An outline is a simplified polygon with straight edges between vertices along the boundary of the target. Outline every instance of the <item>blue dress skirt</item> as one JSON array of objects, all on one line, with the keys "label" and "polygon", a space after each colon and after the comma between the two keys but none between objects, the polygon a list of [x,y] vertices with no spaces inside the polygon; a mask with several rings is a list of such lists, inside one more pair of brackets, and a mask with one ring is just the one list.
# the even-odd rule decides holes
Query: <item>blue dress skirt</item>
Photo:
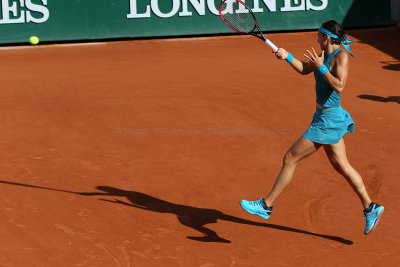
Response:
[{"label": "blue dress skirt", "polygon": [[346,133],[354,132],[355,124],[349,113],[340,106],[335,108],[325,109],[321,109],[317,108],[310,126],[303,136],[313,142],[323,144],[335,144],[339,142]]}]

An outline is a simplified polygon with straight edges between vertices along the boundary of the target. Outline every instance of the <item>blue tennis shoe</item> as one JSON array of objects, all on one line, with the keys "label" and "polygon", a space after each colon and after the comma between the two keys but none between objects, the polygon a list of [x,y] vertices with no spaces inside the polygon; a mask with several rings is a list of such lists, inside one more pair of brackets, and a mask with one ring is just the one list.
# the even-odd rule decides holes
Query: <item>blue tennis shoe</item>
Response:
[{"label": "blue tennis shoe", "polygon": [[254,214],[259,216],[265,219],[269,219],[270,215],[272,211],[272,207],[267,207],[267,206],[262,198],[259,199],[261,200],[253,201],[241,200],[240,203],[241,207],[246,211],[251,214]]},{"label": "blue tennis shoe", "polygon": [[378,224],[380,218],[383,213],[384,209],[384,207],[372,202],[369,207],[369,208],[363,211],[364,215],[364,219],[366,220],[366,226],[364,232],[365,235],[369,234],[371,232],[375,229]]}]

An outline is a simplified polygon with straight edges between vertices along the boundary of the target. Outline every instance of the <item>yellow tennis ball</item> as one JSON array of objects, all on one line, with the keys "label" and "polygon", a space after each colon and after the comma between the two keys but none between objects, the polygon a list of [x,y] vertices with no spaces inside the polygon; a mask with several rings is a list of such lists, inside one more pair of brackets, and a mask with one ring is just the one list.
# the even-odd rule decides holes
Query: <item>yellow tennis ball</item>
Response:
[{"label": "yellow tennis ball", "polygon": [[35,36],[31,36],[29,40],[30,44],[35,45],[37,45],[39,42],[39,38]]}]

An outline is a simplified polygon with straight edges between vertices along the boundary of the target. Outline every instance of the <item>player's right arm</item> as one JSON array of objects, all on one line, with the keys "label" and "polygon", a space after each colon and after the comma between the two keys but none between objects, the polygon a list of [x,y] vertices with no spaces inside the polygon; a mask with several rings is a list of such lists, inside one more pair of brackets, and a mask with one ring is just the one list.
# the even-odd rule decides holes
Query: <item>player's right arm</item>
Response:
[{"label": "player's right arm", "polygon": [[[309,61],[301,61],[295,58],[292,59],[294,60],[290,63],[289,64],[299,73],[303,75],[306,75],[314,71],[314,65]],[[285,49],[281,48],[279,48],[277,52],[273,52],[279,60],[280,59],[285,59],[287,58],[289,54]]]}]

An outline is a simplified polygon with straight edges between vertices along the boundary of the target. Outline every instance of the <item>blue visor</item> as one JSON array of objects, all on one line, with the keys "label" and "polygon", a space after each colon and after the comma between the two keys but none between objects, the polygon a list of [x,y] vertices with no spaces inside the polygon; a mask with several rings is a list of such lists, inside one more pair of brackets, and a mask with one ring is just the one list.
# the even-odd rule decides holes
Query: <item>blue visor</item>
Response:
[{"label": "blue visor", "polygon": [[[339,40],[341,41],[341,43],[349,53],[350,55],[354,57],[354,56],[350,51],[350,47],[349,45],[355,41],[349,39],[346,35],[343,35],[343,39]],[[339,39],[339,37],[321,26],[319,29],[319,30],[321,33],[326,34],[333,38]]]}]

